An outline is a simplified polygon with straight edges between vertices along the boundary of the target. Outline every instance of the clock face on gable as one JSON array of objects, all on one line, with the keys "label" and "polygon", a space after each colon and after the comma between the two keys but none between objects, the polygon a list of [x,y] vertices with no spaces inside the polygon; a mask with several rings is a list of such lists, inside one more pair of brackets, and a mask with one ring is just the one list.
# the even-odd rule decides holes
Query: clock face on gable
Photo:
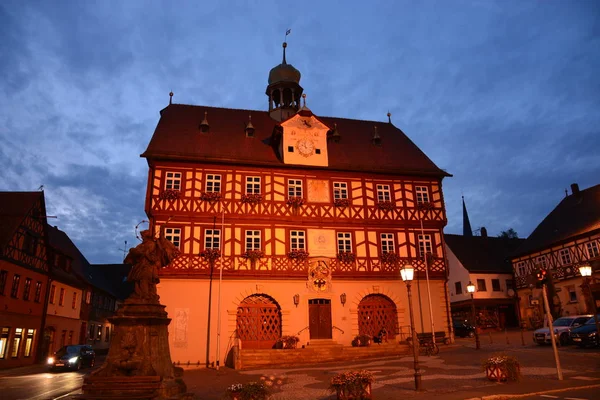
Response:
[{"label": "clock face on gable", "polygon": [[303,138],[298,140],[296,148],[297,147],[299,154],[300,154],[305,157],[308,157],[314,154],[315,146],[314,142],[311,140],[307,138]]},{"label": "clock face on gable", "polygon": [[309,117],[302,116],[297,114],[286,121],[282,123],[283,133],[282,158],[286,164],[328,166],[327,145],[327,133],[329,128],[313,116]]}]

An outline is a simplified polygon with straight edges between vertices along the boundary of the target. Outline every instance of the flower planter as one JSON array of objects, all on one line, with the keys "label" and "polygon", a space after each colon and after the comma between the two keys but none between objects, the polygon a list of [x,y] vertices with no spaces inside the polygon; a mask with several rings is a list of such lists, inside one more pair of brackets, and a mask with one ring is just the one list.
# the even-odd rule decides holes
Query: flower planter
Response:
[{"label": "flower planter", "polygon": [[362,393],[356,393],[356,390],[354,390],[344,387],[339,388],[336,393],[338,400],[349,400],[354,399],[358,400],[365,399],[372,399],[371,388],[371,383],[367,383],[362,386]]},{"label": "flower planter", "polygon": [[508,377],[503,368],[499,365],[497,366],[490,366],[486,367],[486,376],[490,381],[503,382],[507,381]]}]

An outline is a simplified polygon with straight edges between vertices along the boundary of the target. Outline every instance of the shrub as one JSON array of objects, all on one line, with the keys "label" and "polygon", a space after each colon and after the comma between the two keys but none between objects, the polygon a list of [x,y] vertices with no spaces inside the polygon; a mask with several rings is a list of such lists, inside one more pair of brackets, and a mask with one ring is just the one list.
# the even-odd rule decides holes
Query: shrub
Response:
[{"label": "shrub", "polygon": [[365,399],[370,399],[370,386],[374,381],[373,375],[370,371],[364,370],[359,370],[357,371],[349,371],[341,373],[331,379],[329,390],[338,394],[338,399],[342,398]]},{"label": "shrub", "polygon": [[355,336],[351,343],[353,347],[362,347],[369,346],[372,339],[372,337],[368,335],[364,334],[363,334]]},{"label": "shrub", "polygon": [[267,387],[264,383],[260,382],[251,382],[246,384],[235,384],[227,388],[227,393],[230,399],[236,398],[242,400],[266,400],[269,395],[269,391]]},{"label": "shrub", "polygon": [[293,349],[295,349],[300,339],[296,336],[282,336],[281,338],[277,340],[276,344],[276,348]]}]

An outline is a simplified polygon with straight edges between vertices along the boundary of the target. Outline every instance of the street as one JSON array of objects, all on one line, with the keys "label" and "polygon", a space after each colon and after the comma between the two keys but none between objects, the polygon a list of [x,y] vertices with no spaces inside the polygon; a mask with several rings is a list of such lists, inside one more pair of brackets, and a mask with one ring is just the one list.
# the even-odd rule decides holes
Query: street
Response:
[{"label": "street", "polygon": [[[414,391],[414,373],[412,356],[377,358],[311,365],[300,365],[286,368],[277,367],[258,370],[206,369],[186,369],[183,377],[190,392],[195,394],[195,398],[205,400],[222,399],[227,387],[233,384],[262,380],[273,390],[271,400],[330,400],[335,398],[328,390],[329,381],[336,373],[353,369],[366,369],[374,372],[373,398],[377,400],[395,400],[399,398],[410,398],[450,400],[478,399],[500,395],[506,399],[519,394],[519,398],[536,399],[596,399],[600,386],[600,349],[581,349],[574,346],[559,347],[559,351],[564,380],[558,380],[551,346],[539,346],[532,343],[531,332],[525,332],[526,346],[521,345],[520,332],[515,331],[506,333],[498,332],[481,336],[481,350],[474,350],[474,339],[457,339],[454,345],[440,345],[441,351],[437,356],[420,356],[420,363],[424,392]],[[92,370],[86,369],[79,372],[63,372],[49,373],[45,367],[40,365],[0,371],[0,384],[3,400],[40,400],[55,399],[70,393],[77,393],[81,386],[83,376]],[[486,379],[480,363],[489,356],[501,352],[515,356],[521,364],[522,380],[518,382],[502,383],[491,382]]]}]

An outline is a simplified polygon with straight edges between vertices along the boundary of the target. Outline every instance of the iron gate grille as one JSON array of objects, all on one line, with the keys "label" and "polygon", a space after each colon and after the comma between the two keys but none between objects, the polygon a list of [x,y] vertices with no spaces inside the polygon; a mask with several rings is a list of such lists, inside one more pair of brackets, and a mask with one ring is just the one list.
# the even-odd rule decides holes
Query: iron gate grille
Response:
[{"label": "iron gate grille", "polygon": [[264,295],[255,295],[247,297],[243,300],[237,310],[236,324],[238,335],[242,342],[242,348],[251,349],[259,349],[272,348],[277,340],[281,337],[281,312],[279,307],[273,299]]}]

